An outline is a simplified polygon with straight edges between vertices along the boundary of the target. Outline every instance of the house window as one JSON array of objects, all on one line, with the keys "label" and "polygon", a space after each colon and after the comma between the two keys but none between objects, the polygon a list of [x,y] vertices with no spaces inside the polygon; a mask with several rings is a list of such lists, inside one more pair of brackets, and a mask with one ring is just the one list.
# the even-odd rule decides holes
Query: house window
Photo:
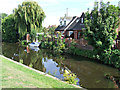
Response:
[{"label": "house window", "polygon": [[60,25],[62,25],[62,19],[58,20],[60,21]]},{"label": "house window", "polygon": [[64,35],[64,31],[62,31],[61,34]]},{"label": "house window", "polygon": [[69,37],[73,32],[74,31],[69,31]]},{"label": "house window", "polygon": [[83,23],[83,18],[81,18],[81,23]]},{"label": "house window", "polygon": [[60,25],[62,25],[62,21],[60,21]]},{"label": "house window", "polygon": [[64,24],[66,27],[66,20],[64,20]]}]

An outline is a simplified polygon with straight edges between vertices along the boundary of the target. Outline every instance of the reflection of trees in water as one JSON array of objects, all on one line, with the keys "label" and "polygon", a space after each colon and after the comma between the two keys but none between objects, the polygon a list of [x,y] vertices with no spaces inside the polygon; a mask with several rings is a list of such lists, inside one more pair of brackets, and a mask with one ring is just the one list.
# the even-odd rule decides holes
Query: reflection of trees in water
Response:
[{"label": "reflection of trees in water", "polygon": [[31,59],[31,53],[27,53],[26,51],[23,51],[27,48],[25,47],[26,48],[20,47],[19,50],[19,59],[22,59],[23,60],[23,64],[27,65],[28,67],[30,65]]},{"label": "reflection of trees in water", "polygon": [[[24,47],[20,46],[19,45],[19,44],[6,44],[6,42],[3,46],[3,54],[8,57],[11,58],[13,57],[13,59],[19,62],[24,62],[22,63],[28,66],[44,72],[46,72],[46,68],[44,66],[43,61],[45,62],[49,62],[47,61],[51,59],[58,64],[55,66],[60,68],[59,70],[60,74],[63,74],[65,69],[65,64],[64,66],[63,62],[65,58],[64,56],[59,53],[55,53],[49,50],[45,49],[41,49],[37,52],[36,52],[32,50],[29,51],[31,52],[27,52],[27,49],[31,49],[29,48]],[[55,69],[54,73],[55,75],[57,71]]]},{"label": "reflection of trees in water", "polygon": [[4,56],[8,57],[17,61],[19,61],[19,57],[16,55],[19,54],[19,48],[18,50],[19,45],[14,43],[15,44],[11,43],[2,43],[2,52]]},{"label": "reflection of trees in water", "polygon": [[[34,68],[41,71],[45,71],[44,65],[42,63],[42,57],[43,59],[42,51],[40,49],[39,52],[36,53],[36,57],[34,62],[33,63],[33,68]],[[33,62],[34,58],[34,56],[32,60]]]},{"label": "reflection of trees in water", "polygon": [[25,50],[25,48],[20,48],[20,54],[19,52],[20,59],[23,59],[23,64],[27,65],[28,66],[32,67],[38,70],[42,70],[43,66],[44,67],[42,63],[42,52],[41,51],[37,52],[36,52],[32,50],[30,50],[30,53],[27,53]]}]

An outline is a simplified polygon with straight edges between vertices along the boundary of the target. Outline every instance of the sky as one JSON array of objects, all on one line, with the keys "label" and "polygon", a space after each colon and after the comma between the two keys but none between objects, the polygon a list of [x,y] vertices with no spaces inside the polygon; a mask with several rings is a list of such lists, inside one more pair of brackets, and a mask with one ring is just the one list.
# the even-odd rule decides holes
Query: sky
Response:
[{"label": "sky", "polygon": [[[68,8],[68,16],[81,16],[82,11],[83,12],[86,12],[88,8],[91,10],[92,10],[94,5],[94,1],[98,1],[99,2],[100,0],[34,0],[32,1],[36,1],[42,8],[45,13],[46,17],[44,21],[43,20],[43,25],[44,27],[48,27],[50,25],[59,25],[59,21],[60,17],[63,17],[64,16],[66,12],[66,8]],[[4,13],[11,14],[13,13],[13,9],[18,7],[19,4],[23,4],[21,3],[26,0],[3,0],[0,3],[0,13]],[[102,1],[106,3],[106,2],[110,1],[110,4],[118,6],[118,3],[120,0],[102,0]]]}]

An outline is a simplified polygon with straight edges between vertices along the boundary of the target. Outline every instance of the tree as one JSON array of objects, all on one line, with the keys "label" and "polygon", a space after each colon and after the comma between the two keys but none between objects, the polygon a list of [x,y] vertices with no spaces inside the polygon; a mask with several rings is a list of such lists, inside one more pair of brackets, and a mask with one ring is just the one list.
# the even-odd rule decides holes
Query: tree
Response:
[{"label": "tree", "polygon": [[55,31],[56,27],[57,29],[56,25],[52,25],[48,27],[48,31],[50,35],[53,35]]},{"label": "tree", "polygon": [[103,60],[108,59],[106,60],[110,60],[111,55],[112,51],[112,48],[114,44],[114,41],[117,37],[116,28],[118,28],[119,22],[118,24],[119,18],[119,8],[113,5],[109,5],[109,2],[106,4],[102,2],[100,2],[100,9],[98,3],[99,2],[95,2],[95,4],[94,8],[91,12],[90,14],[89,11],[86,12],[85,17],[85,26],[86,30],[85,31],[85,35],[90,45],[92,45],[94,48],[95,53],[96,51],[96,58]]},{"label": "tree", "polygon": [[15,27],[15,24],[14,15],[13,14],[9,15],[9,16],[4,18],[3,20],[2,18],[2,37],[3,41],[10,42],[14,42],[18,41],[18,31]]},{"label": "tree", "polygon": [[53,42],[53,37],[55,33],[55,29],[57,28],[56,25],[50,25],[52,26],[48,26],[48,32],[51,36]]},{"label": "tree", "polygon": [[9,15],[5,13],[0,14],[2,15],[2,19],[3,19]]},{"label": "tree", "polygon": [[[14,14],[16,22],[16,27],[18,27],[20,36],[21,39],[27,32],[30,34],[31,34],[32,30],[36,30],[37,29],[36,28],[41,28],[42,26],[42,21],[44,20],[45,16],[45,14],[41,7],[39,6],[37,2],[33,1],[26,1],[21,4],[23,5],[19,5],[17,6],[19,7],[14,9]],[[35,29],[30,29],[33,27],[34,27]]]}]

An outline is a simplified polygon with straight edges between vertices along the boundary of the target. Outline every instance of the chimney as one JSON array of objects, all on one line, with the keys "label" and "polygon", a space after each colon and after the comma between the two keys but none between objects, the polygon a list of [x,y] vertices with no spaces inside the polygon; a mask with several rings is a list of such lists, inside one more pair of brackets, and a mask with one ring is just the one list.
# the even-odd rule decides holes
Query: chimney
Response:
[{"label": "chimney", "polygon": [[68,17],[68,8],[66,8],[66,17]]}]

